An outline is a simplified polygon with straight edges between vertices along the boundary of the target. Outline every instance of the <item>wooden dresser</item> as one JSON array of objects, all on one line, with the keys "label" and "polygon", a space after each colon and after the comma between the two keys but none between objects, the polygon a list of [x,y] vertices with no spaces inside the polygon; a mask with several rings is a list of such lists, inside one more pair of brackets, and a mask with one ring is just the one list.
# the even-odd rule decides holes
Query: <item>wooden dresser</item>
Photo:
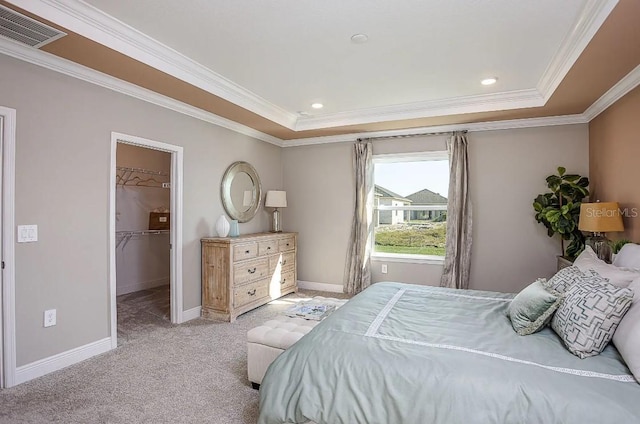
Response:
[{"label": "wooden dresser", "polygon": [[297,242],[297,233],[263,233],[249,234],[231,238],[201,238],[202,258],[202,317],[226,320],[233,322],[237,316],[284,295],[297,291],[297,269],[296,264]]}]

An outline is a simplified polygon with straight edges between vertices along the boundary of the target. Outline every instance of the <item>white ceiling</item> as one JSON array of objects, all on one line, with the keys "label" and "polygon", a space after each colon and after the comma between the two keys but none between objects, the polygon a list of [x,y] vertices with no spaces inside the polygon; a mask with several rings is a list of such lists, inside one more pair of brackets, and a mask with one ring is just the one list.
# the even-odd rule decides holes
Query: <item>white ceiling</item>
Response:
[{"label": "white ceiling", "polygon": [[[493,93],[535,89],[565,38],[575,26],[588,0],[545,0],[525,1],[503,0],[321,0],[247,0],[219,1],[197,0],[186,1],[162,0],[86,0],[90,4],[190,58],[272,103],[294,113],[302,111],[317,115]],[[369,42],[359,45],[351,42],[350,37],[357,33],[368,34]],[[480,79],[497,75],[499,82],[490,88],[480,85]],[[318,101],[325,105],[321,112],[314,111],[309,105]]]},{"label": "white ceiling", "polygon": [[[221,97],[290,129],[298,130],[434,116],[543,106],[615,5],[617,0],[233,0],[40,0],[9,0],[16,4],[94,40]],[[368,34],[368,43],[354,44],[349,39],[356,33]],[[491,76],[498,77],[498,84],[483,87],[479,80]],[[326,106],[319,111],[310,108],[315,101]]]}]

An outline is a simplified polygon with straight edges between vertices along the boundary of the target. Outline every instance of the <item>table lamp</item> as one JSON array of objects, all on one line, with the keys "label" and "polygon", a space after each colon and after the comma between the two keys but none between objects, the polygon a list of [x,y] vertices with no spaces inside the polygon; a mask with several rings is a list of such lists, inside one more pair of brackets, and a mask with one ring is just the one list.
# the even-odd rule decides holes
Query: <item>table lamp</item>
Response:
[{"label": "table lamp", "polygon": [[591,232],[590,236],[586,238],[585,243],[591,247],[600,259],[609,262],[611,254],[611,250],[607,239],[604,234],[608,232],[617,232],[624,231],[624,226],[617,202],[599,202],[595,203],[581,203],[579,222],[578,228],[582,231]]},{"label": "table lamp", "polygon": [[265,203],[265,207],[271,207],[275,208],[273,212],[272,223],[272,227],[271,232],[282,232],[281,214],[278,208],[287,207],[286,192],[284,191],[267,191]]}]

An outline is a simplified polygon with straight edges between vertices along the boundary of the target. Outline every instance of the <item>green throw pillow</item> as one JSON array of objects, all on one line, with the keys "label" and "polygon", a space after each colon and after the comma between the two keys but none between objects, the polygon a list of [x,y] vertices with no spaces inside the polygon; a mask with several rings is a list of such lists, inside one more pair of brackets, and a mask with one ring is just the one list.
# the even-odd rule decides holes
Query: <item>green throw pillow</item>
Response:
[{"label": "green throw pillow", "polygon": [[553,314],[560,304],[562,300],[562,296],[555,295],[546,290],[543,283],[547,280],[539,279],[524,289],[513,299],[508,308],[508,315],[515,331],[520,335],[528,335],[536,332],[542,329],[551,319]]}]

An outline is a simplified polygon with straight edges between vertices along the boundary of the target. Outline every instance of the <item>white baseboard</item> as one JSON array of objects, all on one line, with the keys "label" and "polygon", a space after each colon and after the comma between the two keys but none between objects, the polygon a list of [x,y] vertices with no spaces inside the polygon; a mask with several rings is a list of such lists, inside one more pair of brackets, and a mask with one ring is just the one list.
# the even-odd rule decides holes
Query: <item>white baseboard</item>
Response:
[{"label": "white baseboard", "polygon": [[118,284],[116,281],[116,294],[117,296],[143,290],[149,289],[166,285],[170,285],[170,276],[165,278],[141,282],[137,282],[126,284]]},{"label": "white baseboard", "polygon": [[186,322],[200,317],[201,315],[201,306],[199,306],[185,311],[183,311],[182,316],[182,322]]},{"label": "white baseboard", "polygon": [[302,289],[322,291],[328,292],[339,293],[344,293],[343,285],[325,283],[311,282],[307,281],[303,281],[297,280],[298,288]]},{"label": "white baseboard", "polygon": [[17,368],[15,378],[15,383],[20,384],[28,381],[67,367],[111,350],[111,338],[105,338],[95,342],[54,355]]}]

